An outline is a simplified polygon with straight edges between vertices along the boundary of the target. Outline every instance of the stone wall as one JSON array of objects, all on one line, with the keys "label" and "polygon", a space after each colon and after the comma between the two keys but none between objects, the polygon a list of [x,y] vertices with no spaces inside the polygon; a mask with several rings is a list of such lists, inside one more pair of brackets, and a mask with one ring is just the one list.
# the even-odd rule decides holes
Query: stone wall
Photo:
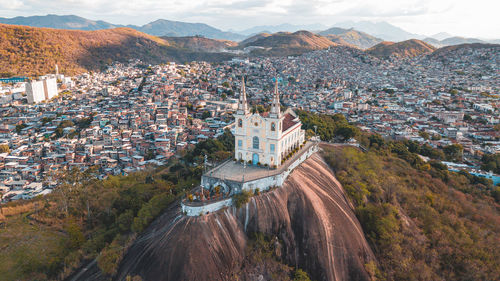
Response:
[{"label": "stone wall", "polygon": [[182,202],[181,204],[182,212],[186,214],[188,216],[197,216],[205,214],[219,210],[225,207],[228,207],[232,205],[232,198],[222,200],[205,204],[187,203]]}]

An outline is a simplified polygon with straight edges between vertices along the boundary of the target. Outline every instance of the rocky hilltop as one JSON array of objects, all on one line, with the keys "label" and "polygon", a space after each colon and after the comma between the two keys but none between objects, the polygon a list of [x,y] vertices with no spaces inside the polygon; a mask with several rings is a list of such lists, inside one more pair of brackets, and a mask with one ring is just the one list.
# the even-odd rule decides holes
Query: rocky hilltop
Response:
[{"label": "rocky hilltop", "polygon": [[347,29],[334,27],[318,33],[320,35],[324,36],[333,42],[337,43],[341,45],[354,46],[362,49],[366,49],[371,47],[383,41],[382,39],[375,37],[363,32],[352,29],[353,28]]},{"label": "rocky hilltop", "polygon": [[[276,237],[280,244],[281,260],[290,266],[305,269],[314,280],[371,280],[365,268],[365,264],[376,260],[364,237],[363,231],[344,194],[344,190],[320,155],[315,154],[294,170],[282,187],[251,198],[250,202],[239,209],[230,208],[214,213],[198,217],[189,217],[181,215],[179,206],[174,205],[150,225],[148,229],[139,237],[129,249],[121,263],[114,280],[124,280],[129,276],[139,276],[144,280],[234,280],[237,276],[241,280],[254,280],[262,276],[262,280],[272,280],[272,273],[262,265],[248,264],[245,254],[250,234],[261,233],[268,236]],[[77,275],[71,280],[99,280],[103,278],[95,265]]]},{"label": "rocky hilltop", "polygon": [[382,42],[368,49],[367,48],[367,53],[379,58],[388,58],[393,56],[401,58],[408,57],[413,57],[431,53],[437,49],[429,44],[423,41],[414,39],[404,41],[395,43],[393,42]]},{"label": "rocky hilltop", "polygon": [[261,33],[246,39],[239,44],[239,48],[252,47],[261,47],[267,50],[263,52],[253,52],[254,55],[266,55],[277,56],[296,55],[315,50],[319,50],[338,45],[324,37],[308,31],[301,30],[293,33],[287,32],[278,32],[273,34]]}]

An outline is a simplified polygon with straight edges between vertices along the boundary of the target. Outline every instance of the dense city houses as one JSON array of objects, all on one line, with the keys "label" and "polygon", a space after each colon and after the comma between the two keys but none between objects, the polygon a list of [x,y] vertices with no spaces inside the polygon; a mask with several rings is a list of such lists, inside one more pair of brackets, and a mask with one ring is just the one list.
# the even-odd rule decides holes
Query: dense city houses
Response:
[{"label": "dense city houses", "polygon": [[[253,110],[271,110],[261,105],[272,103],[275,77],[279,82],[281,104],[288,107],[329,114],[342,113],[361,128],[388,137],[416,140],[438,148],[459,142],[464,148],[464,160],[471,164],[467,167],[478,169],[477,160],[483,153],[500,153],[500,132],[494,127],[500,123],[499,72],[500,54],[487,48],[465,48],[452,51],[444,57],[433,55],[413,58],[380,60],[356,49],[344,47],[336,47],[331,49],[311,52],[300,56],[239,59],[217,64],[198,62],[183,65],[172,63],[150,66],[134,61],[124,64],[116,63],[103,72],[88,73],[71,78],[55,73],[27,82],[14,81],[0,85],[0,98],[2,121],[0,129],[0,190],[3,194],[3,201],[27,198],[50,192],[54,185],[54,173],[75,167],[83,169],[97,165],[102,176],[124,174],[143,169],[151,165],[162,165],[171,157],[178,155],[186,148],[208,138],[216,137],[232,126],[233,114],[237,109],[242,75],[245,79],[247,100]],[[57,95],[53,94],[55,84]]]}]

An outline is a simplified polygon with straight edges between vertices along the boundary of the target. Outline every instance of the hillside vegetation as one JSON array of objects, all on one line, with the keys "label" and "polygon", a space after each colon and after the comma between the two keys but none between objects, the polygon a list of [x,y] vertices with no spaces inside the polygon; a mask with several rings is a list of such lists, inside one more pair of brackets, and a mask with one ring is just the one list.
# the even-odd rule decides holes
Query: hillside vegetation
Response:
[{"label": "hillside vegetation", "polygon": [[[439,160],[454,160],[462,147],[455,145],[446,146],[442,150],[410,141],[398,141],[386,140],[378,135],[364,133],[346,122],[342,115],[318,115],[301,111],[299,114],[307,130],[317,125],[318,135],[324,140],[331,140],[354,136],[369,152],[362,152],[359,148],[325,145],[323,155],[345,190],[353,205],[366,237],[376,256],[379,264],[372,269],[378,280],[496,280],[500,274],[500,241],[498,237],[500,230],[500,186],[494,186],[490,180],[473,176],[464,171],[458,173],[450,172]],[[488,167],[496,167],[493,159],[483,159]],[[426,162],[417,154],[428,156],[433,160]]]},{"label": "hillside vegetation", "polygon": [[192,51],[203,52],[220,52],[226,49],[238,46],[238,43],[234,42],[235,41],[221,40],[211,39],[199,36],[188,36],[184,37],[161,37],[166,40],[172,44],[178,47],[188,49]]},{"label": "hillside vegetation", "polygon": [[114,61],[126,61],[130,59],[140,59],[146,63],[163,63],[167,61],[186,61],[203,59],[211,61],[229,57],[222,54],[215,55],[206,53],[190,51],[176,46],[167,40],[156,37],[128,28],[120,28],[94,31],[62,30],[16,26],[0,24],[0,69],[0,73],[12,73],[12,75],[39,75],[53,72],[57,63],[61,72],[70,75],[92,70],[99,70]]},{"label": "hillside vegetation", "polygon": [[415,167],[384,149],[364,153],[354,148],[332,149],[327,148],[324,154],[354,204],[357,216],[368,240],[379,262],[379,278],[389,280],[495,280],[500,274],[500,250],[498,236],[500,232],[500,223],[499,206],[490,195],[488,187],[463,174],[450,173],[441,163],[433,163]]},{"label": "hillside vegetation", "polygon": [[227,132],[218,139],[211,139],[198,145],[186,153],[185,158],[199,164],[194,166],[173,158],[166,166],[135,173],[125,176],[110,176],[104,180],[97,180],[94,167],[82,173],[76,169],[59,174],[58,182],[61,184],[49,195],[32,199],[13,202],[0,206],[0,280],[62,280],[71,275],[75,269],[95,259],[99,270],[109,277],[114,274],[121,259],[130,244],[166,207],[199,183],[202,171],[203,156],[207,154],[209,161],[219,161],[227,158],[233,148],[234,138]]}]

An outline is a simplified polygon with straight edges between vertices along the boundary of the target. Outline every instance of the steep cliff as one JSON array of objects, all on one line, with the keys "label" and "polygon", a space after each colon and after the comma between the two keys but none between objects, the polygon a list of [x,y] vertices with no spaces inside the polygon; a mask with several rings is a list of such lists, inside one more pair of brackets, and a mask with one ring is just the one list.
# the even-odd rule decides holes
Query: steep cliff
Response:
[{"label": "steep cliff", "polygon": [[[131,246],[121,263],[115,280],[123,280],[128,276],[140,276],[144,280],[233,280],[237,273],[241,279],[246,279],[240,270],[245,258],[245,252],[249,233],[263,233],[269,236],[277,237],[282,245],[281,258],[285,263],[305,269],[314,280],[369,280],[369,276],[365,268],[365,264],[375,259],[365,239],[361,227],[344,195],[344,191],[327,165],[319,155],[315,154],[294,170],[282,187],[252,198],[249,203],[239,209],[231,208],[200,217],[184,217],[177,206],[172,206],[147,229]],[[96,274],[94,268],[75,279],[100,279],[100,274]]]}]

